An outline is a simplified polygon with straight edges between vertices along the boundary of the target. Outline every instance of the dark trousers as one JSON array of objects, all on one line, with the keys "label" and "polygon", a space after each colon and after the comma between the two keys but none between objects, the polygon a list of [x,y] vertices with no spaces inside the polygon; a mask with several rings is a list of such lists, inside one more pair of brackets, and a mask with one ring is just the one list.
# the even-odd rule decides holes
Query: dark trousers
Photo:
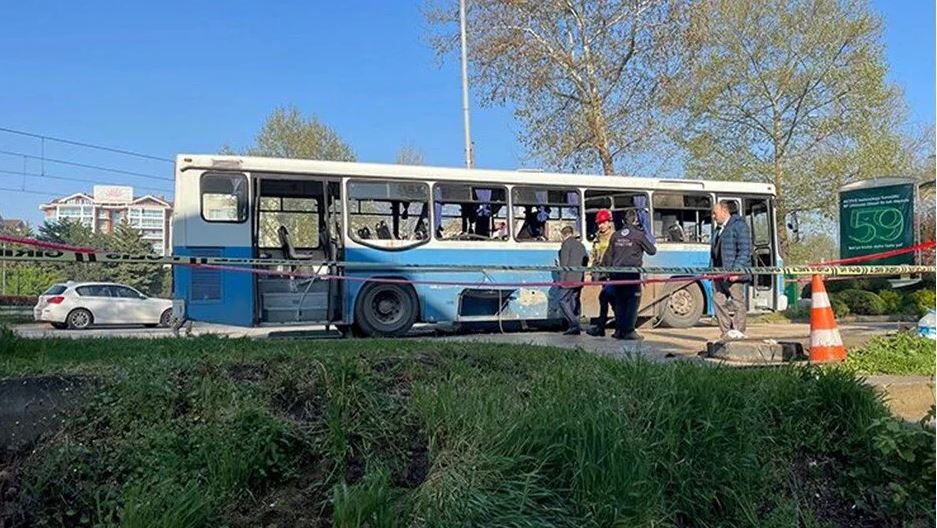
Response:
[{"label": "dark trousers", "polygon": [[599,313],[596,327],[603,330],[607,326],[609,307],[615,303],[614,287],[610,286],[602,286],[598,299],[599,301]]},{"label": "dark trousers", "polygon": [[[616,320],[616,334],[623,336],[635,331],[636,322],[641,298],[641,283],[616,285],[614,292],[614,301]],[[640,274],[622,274],[614,278],[617,280],[636,280],[640,278]]]},{"label": "dark trousers", "polygon": [[568,324],[569,329],[580,329],[580,324],[581,304],[580,299],[581,287],[573,288],[561,288],[559,301],[561,311]]}]

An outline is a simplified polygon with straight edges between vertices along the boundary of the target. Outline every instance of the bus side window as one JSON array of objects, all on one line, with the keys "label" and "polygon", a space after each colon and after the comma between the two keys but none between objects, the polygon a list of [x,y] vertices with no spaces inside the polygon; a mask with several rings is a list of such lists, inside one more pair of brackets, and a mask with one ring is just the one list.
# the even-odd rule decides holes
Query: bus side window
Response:
[{"label": "bus side window", "polygon": [[241,223],[247,219],[248,203],[248,185],[247,178],[244,174],[218,173],[206,173],[201,176],[200,182],[201,204],[201,217],[208,222],[220,222]]},{"label": "bus side window", "polygon": [[612,212],[615,231],[625,226],[625,217],[626,211],[633,209],[647,210],[647,194],[645,193],[616,190],[585,190],[585,196],[587,239],[594,240],[597,232],[597,225],[595,221],[595,215],[601,209],[607,209]]},{"label": "bus side window", "polygon": [[582,208],[580,192],[576,189],[566,189],[527,187],[515,187],[512,191],[512,202],[515,225],[514,235],[516,241],[538,241],[561,242],[563,238],[560,231],[566,226],[572,227],[576,236],[581,236],[580,219]]},{"label": "bus side window", "polygon": [[507,227],[507,188],[479,185],[439,183],[434,186],[434,232],[438,240],[506,240],[508,236]]},{"label": "bus side window", "polygon": [[653,229],[658,243],[709,243],[712,231],[711,211],[712,207],[712,197],[707,194],[656,192],[653,196]]},{"label": "bus side window", "polygon": [[348,196],[349,236],[355,241],[381,248],[396,249],[417,245],[428,240],[426,227],[429,211],[429,189],[427,183],[374,180],[350,180],[348,184]]}]

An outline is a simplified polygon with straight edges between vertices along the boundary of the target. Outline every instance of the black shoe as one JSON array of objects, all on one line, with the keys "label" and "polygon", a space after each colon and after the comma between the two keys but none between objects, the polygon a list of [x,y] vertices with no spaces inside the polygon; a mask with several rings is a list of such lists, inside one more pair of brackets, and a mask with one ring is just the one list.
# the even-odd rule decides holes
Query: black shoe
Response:
[{"label": "black shoe", "polygon": [[567,329],[563,334],[564,335],[579,335],[581,334],[581,330],[577,328]]},{"label": "black shoe", "polygon": [[641,335],[634,331],[631,332],[622,336],[618,338],[624,340],[638,341],[642,341],[645,339]]},{"label": "black shoe", "polygon": [[587,334],[591,336],[600,337],[604,337],[605,335],[605,330],[601,328],[597,327],[593,327],[586,331]]}]

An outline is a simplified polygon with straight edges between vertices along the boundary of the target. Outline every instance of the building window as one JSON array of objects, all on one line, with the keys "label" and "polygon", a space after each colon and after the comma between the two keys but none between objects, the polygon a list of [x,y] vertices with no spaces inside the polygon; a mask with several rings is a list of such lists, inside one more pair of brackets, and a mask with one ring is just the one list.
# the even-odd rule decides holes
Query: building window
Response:
[{"label": "building window", "polygon": [[561,230],[566,226],[572,227],[576,236],[580,234],[581,199],[579,191],[575,189],[564,189],[529,187],[515,187],[512,191],[512,203],[515,228],[513,233],[517,241],[541,241],[558,242],[563,240]]},{"label": "building window", "polygon": [[74,222],[80,223],[88,227],[92,227],[94,220],[94,210],[93,206],[87,205],[59,205],[57,208],[57,220],[68,220]]},{"label": "building window", "polygon": [[396,249],[417,245],[429,240],[429,187],[426,183],[365,180],[353,180],[348,182],[349,226],[349,234],[352,239],[362,244],[389,249]]},{"label": "building window", "polygon": [[280,226],[286,227],[290,236],[290,240],[293,246],[298,249],[311,249],[319,247],[320,223],[317,200],[312,198],[301,198],[262,196],[259,200],[259,231],[258,240],[260,248],[281,248],[278,232]]},{"label": "building window", "polygon": [[164,223],[163,210],[154,208],[143,208],[135,207],[128,210],[127,217],[130,226],[139,229],[164,229]]},{"label": "building window", "polygon": [[661,243],[709,243],[712,230],[711,214],[712,204],[712,196],[702,194],[668,193],[655,192],[653,196],[653,226],[657,241]]},{"label": "building window", "polygon": [[463,184],[446,184],[434,185],[434,221],[436,238],[440,240],[507,240],[509,236],[507,213],[507,189],[503,187]]},{"label": "building window", "polygon": [[248,181],[246,175],[239,174],[205,173],[201,178],[201,213],[204,220],[211,222],[226,222],[239,223],[247,220],[248,204]]},{"label": "building window", "polygon": [[628,210],[646,211],[648,202],[647,194],[642,192],[633,192],[617,190],[585,190],[585,202],[587,237],[590,241],[594,239],[597,228],[595,221],[595,214],[602,209],[611,210],[615,231],[624,227],[626,214]]}]

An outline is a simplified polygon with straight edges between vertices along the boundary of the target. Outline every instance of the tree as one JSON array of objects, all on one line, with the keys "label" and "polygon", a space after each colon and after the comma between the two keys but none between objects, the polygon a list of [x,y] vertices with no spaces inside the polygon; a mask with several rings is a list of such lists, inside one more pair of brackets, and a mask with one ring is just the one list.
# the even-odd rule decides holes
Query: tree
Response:
[{"label": "tree", "polygon": [[403,165],[424,165],[424,156],[422,150],[410,143],[405,143],[398,151],[396,155],[395,163]]},{"label": "tree", "polygon": [[778,195],[777,223],[783,249],[787,248],[786,218],[792,213],[816,211],[834,215],[836,189],[849,181],[898,172],[903,164],[901,126],[904,116],[900,92],[886,82],[880,19],[872,14],[865,0],[767,0],[743,3],[734,0],[703,0],[692,23],[699,46],[685,78],[671,87],[667,102],[687,119],[675,136],[687,150],[687,174],[691,177],[754,181],[774,184]]},{"label": "tree", "polygon": [[[164,278],[163,265],[150,263],[130,264],[105,264],[110,271],[109,280],[130,286],[148,295],[158,295],[162,293]],[[152,245],[143,239],[142,233],[124,221],[114,227],[113,231],[108,237],[108,249],[118,252],[138,255],[143,254],[155,254]]]},{"label": "tree", "polygon": [[[636,166],[661,146],[663,116],[659,110],[659,97],[682,63],[683,49],[678,43],[686,30],[686,0],[619,1],[615,0],[479,0],[468,3],[467,35],[473,87],[481,94],[482,104],[492,105],[510,101],[525,130],[519,137],[533,155],[558,168],[577,169],[599,166],[605,175],[616,174],[616,167],[627,161]],[[429,39],[441,56],[457,48],[458,39],[457,11],[452,0],[439,0],[425,12],[434,29]]]},{"label": "tree", "polygon": [[[38,240],[81,247],[90,247],[102,249],[107,249],[107,238],[100,233],[95,232],[88,226],[69,219],[64,219],[57,221],[47,221],[39,227]],[[109,279],[110,273],[104,266],[93,264],[84,264],[72,263],[70,264],[40,264],[45,268],[67,280],[74,281],[104,281]]]},{"label": "tree", "polygon": [[[314,115],[305,118],[295,106],[276,108],[267,118],[255,140],[255,145],[247,149],[243,154],[253,156],[262,156],[299,159],[310,159],[336,161],[355,161],[356,157],[350,146],[344,142],[332,128],[322,122]],[[230,146],[224,146],[221,153],[234,154]]]}]

